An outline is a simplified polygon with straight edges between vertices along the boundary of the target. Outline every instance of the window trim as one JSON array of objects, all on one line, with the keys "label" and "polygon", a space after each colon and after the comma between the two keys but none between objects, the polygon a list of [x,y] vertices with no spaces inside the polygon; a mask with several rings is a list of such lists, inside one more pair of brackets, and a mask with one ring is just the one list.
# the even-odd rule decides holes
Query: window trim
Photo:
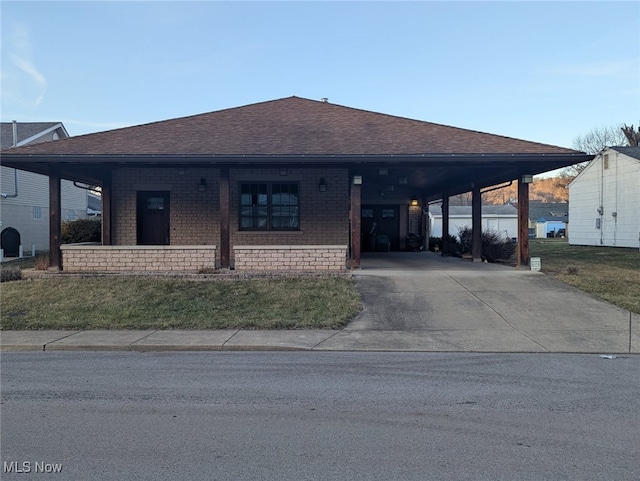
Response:
[{"label": "window trim", "polygon": [[[239,232],[252,232],[269,233],[273,232],[282,233],[292,233],[301,231],[300,200],[300,181],[290,181],[286,182],[280,181],[262,181],[248,180],[246,181],[238,181],[238,228]],[[242,224],[243,215],[242,214],[243,206],[242,202],[243,186],[248,185],[261,185],[266,185],[267,189],[267,207],[266,228],[254,227],[243,227]],[[295,185],[297,192],[297,227],[283,227],[273,228],[273,185],[285,185],[290,186]]]}]

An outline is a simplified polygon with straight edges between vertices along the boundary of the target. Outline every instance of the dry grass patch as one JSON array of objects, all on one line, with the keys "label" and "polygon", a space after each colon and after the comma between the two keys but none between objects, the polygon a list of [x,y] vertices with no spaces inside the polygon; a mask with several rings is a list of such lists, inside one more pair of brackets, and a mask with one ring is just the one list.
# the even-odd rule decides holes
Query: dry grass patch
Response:
[{"label": "dry grass patch", "polygon": [[564,240],[530,240],[530,255],[541,257],[542,271],[559,280],[609,302],[622,308],[640,314],[640,252],[636,249],[586,246],[571,246]]},{"label": "dry grass patch", "polygon": [[353,280],[341,278],[222,280],[196,282],[188,280],[123,278],[57,278],[25,280],[3,284],[2,301],[2,329],[228,329],[287,329],[304,328],[327,329],[344,327],[359,311],[361,304]]}]

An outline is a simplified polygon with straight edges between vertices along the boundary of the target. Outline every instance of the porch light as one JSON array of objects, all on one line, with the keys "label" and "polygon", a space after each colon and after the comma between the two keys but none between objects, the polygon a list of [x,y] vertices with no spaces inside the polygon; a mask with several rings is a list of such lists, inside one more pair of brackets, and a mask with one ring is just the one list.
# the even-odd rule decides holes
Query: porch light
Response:
[{"label": "porch light", "polygon": [[360,185],[363,183],[363,179],[361,175],[355,175],[353,178],[353,184],[356,185]]},{"label": "porch light", "polygon": [[325,179],[326,178],[320,178],[319,187],[319,191],[322,192],[326,192],[327,190],[327,185]]},{"label": "porch light", "polygon": [[199,183],[198,186],[198,191],[201,192],[205,192],[206,190],[206,182],[205,178],[201,178]]},{"label": "porch light", "polygon": [[410,205],[413,206],[417,206],[419,205],[419,201],[418,201],[417,197],[413,197],[410,202]]},{"label": "porch light", "polygon": [[523,174],[521,180],[522,183],[528,184],[533,182],[533,175],[529,174]]}]

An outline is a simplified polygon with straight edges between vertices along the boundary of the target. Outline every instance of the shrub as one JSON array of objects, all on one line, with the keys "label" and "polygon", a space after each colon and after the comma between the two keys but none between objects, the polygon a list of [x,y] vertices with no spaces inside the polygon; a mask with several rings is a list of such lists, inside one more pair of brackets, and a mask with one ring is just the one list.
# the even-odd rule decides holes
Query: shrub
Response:
[{"label": "shrub", "polygon": [[80,219],[72,221],[66,221],[62,223],[62,243],[66,244],[88,242],[99,242],[101,239],[101,221],[96,219]]},{"label": "shrub", "polygon": [[[508,260],[515,253],[516,245],[509,238],[505,239],[501,233],[493,230],[482,230],[482,258],[490,262],[494,262],[498,260]],[[466,254],[472,252],[472,229],[466,226],[459,229],[459,233],[461,254]]]},{"label": "shrub", "polygon": [[35,270],[47,270],[49,266],[49,258],[48,254],[38,254],[35,259],[35,261],[34,266]]},{"label": "shrub", "polygon": [[[443,241],[442,237],[429,237],[429,250],[433,252],[442,252],[443,248]],[[448,238],[448,250],[447,254],[459,255],[460,250],[460,246],[458,241],[456,237],[449,235]]]},{"label": "shrub", "polygon": [[4,282],[18,280],[22,280],[22,270],[18,267],[2,267],[0,270],[0,282]]}]

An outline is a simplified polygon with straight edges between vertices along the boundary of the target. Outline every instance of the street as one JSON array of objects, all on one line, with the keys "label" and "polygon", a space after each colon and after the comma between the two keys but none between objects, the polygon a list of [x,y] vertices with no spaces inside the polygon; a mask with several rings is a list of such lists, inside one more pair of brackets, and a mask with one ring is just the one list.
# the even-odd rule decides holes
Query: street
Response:
[{"label": "street", "polygon": [[334,480],[640,480],[640,357],[632,355],[606,359],[598,355],[433,353],[263,352],[136,353],[132,352],[34,352],[1,354],[1,445],[2,479],[75,480]]}]

